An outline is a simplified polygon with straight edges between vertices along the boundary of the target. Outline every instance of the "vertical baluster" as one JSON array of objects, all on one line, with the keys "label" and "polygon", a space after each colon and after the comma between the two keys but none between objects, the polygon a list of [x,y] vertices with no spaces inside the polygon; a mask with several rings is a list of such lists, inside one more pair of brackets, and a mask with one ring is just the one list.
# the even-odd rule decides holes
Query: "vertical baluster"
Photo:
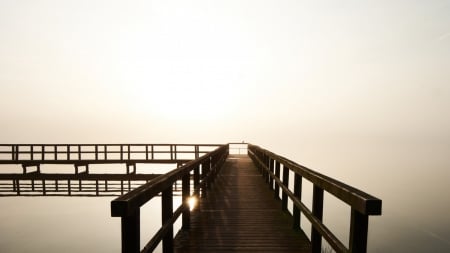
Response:
[{"label": "vertical baluster", "polygon": [[31,159],[29,160],[34,160],[34,146],[32,145],[30,145],[30,157]]},{"label": "vertical baluster", "polygon": [[17,193],[17,195],[19,195],[20,197],[21,193],[20,184],[20,180],[18,179],[16,180],[15,181]]},{"label": "vertical baluster", "polygon": [[174,152],[174,160],[177,160],[177,146],[175,145],[173,145],[174,149],[173,154]]},{"label": "vertical baluster", "polygon": [[81,160],[81,145],[78,145],[78,160]]},{"label": "vertical baluster", "polygon": [[349,251],[352,253],[366,253],[367,249],[368,224],[368,215],[363,214],[352,208],[351,213],[351,219],[350,236]]},{"label": "vertical baluster", "polygon": [[[278,161],[276,161],[275,166],[275,177],[279,179],[280,179],[280,162]],[[279,196],[280,186],[275,181],[275,193],[274,195],[276,199],[277,199],[281,198]]]},{"label": "vertical baluster", "polygon": [[148,153],[148,145],[145,146],[146,160],[148,161],[149,158]]},{"label": "vertical baluster", "polygon": [[[289,183],[289,168],[284,165],[283,166],[283,176],[282,181],[284,186],[288,187]],[[288,210],[287,206],[288,202],[288,197],[287,192],[286,194],[284,190],[282,193],[282,210],[286,211]]]},{"label": "vertical baluster", "polygon": [[98,145],[94,145],[95,149],[95,160],[98,160]]},{"label": "vertical baluster", "polygon": [[190,192],[190,173],[188,173],[182,177],[182,199],[184,207],[184,210],[182,216],[182,228],[185,229],[189,229],[190,225],[190,208],[189,204]]},{"label": "vertical baluster", "polygon": [[200,168],[198,164],[194,169],[194,177],[193,175],[194,183],[194,191],[195,191],[194,193],[198,198],[200,191],[201,190],[196,188],[199,186],[200,182]]},{"label": "vertical baluster", "polygon": [[16,149],[16,145],[11,145],[11,158],[12,160],[16,160],[15,157]]},{"label": "vertical baluster", "polygon": [[269,172],[270,170],[269,177],[269,183],[270,189],[273,189],[273,178],[271,174],[274,172],[274,160],[271,158],[270,157],[269,164]]},{"label": "vertical baluster", "polygon": [[43,194],[45,197],[46,193],[46,182],[47,181],[43,180],[42,181]]},{"label": "vertical baluster", "polygon": [[42,151],[41,156],[41,160],[44,161],[45,159],[45,145],[42,145],[41,148]]},{"label": "vertical baluster", "polygon": [[70,178],[68,181],[67,179],[68,191],[68,195],[71,196],[71,183]]},{"label": "vertical baluster", "polygon": [[132,159],[131,158],[131,145],[128,145],[127,147],[128,151],[127,149],[128,155],[128,160]]},{"label": "vertical baluster", "polygon": [[140,209],[138,208],[128,216],[121,216],[122,246],[122,253],[136,253],[140,252]]},{"label": "vertical baluster", "polygon": [[[302,195],[302,178],[299,174],[295,173],[294,180],[294,194],[298,199],[301,203]],[[294,203],[293,208],[293,228],[296,229],[301,229],[300,210]]]},{"label": "vertical baluster", "polygon": [[[173,197],[172,186],[171,186],[166,189],[166,190],[162,192],[162,223],[163,225],[171,219],[173,215]],[[163,253],[172,253],[173,251],[173,224],[171,224],[170,227],[167,232],[164,236],[162,241],[162,245]]]},{"label": "vertical baluster", "polygon": [[67,152],[67,159],[69,162],[70,158],[70,145],[68,145],[66,146]]},{"label": "vertical baluster", "polygon": [[107,151],[107,145],[104,145],[104,160],[105,160],[109,159],[107,157],[108,152]]},{"label": "vertical baluster", "polygon": [[120,160],[123,160],[123,145],[120,145]]},{"label": "vertical baluster", "polygon": [[[312,212],[315,217],[319,220],[322,221],[323,215],[323,206],[324,190],[319,187],[315,185],[313,187],[313,195]],[[312,226],[311,236],[312,252],[313,253],[320,253],[321,251],[321,245],[322,237],[318,231]]]}]

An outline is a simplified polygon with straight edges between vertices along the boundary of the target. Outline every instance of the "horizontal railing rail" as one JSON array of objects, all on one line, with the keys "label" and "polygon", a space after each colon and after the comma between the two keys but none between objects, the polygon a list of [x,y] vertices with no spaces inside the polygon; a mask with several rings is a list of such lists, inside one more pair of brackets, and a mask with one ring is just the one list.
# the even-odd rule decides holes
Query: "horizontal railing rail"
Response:
[{"label": "horizontal railing rail", "polygon": [[[121,226],[122,252],[134,253],[139,252],[152,252],[162,240],[162,248],[164,253],[173,252],[173,225],[182,214],[182,228],[185,229],[189,228],[190,220],[190,213],[188,201],[191,196],[199,196],[208,186],[213,180],[228,155],[228,145],[223,145],[218,148],[165,174],[138,188],[116,199],[111,202],[111,215],[114,217],[121,217]],[[140,247],[140,207],[159,194],[161,194],[162,207],[162,226],[141,251]],[[182,201],[180,206],[174,212],[173,207],[173,185],[181,179],[182,185]],[[193,186],[191,189],[191,182]]]},{"label": "horizontal railing rail", "polygon": [[138,162],[152,162],[167,163],[180,161],[184,162],[195,159],[222,145],[220,144],[0,144],[0,164],[22,164],[28,162],[49,163],[61,164],[66,163],[70,164],[79,162],[100,163],[110,163],[127,161]]},{"label": "horizontal railing rail", "polygon": [[[307,168],[279,155],[273,153],[258,146],[249,144],[248,151],[250,156],[274,191],[275,197],[279,198],[280,188],[282,191],[282,209],[287,210],[288,197],[293,203],[293,224],[295,229],[300,229],[300,212],[312,223],[311,240],[313,253],[318,253],[322,250],[322,236],[336,252],[352,252],[364,253],[367,251],[368,219],[368,215],[381,215],[382,201],[379,199],[348,185]],[[347,204],[351,207],[350,234],[349,249],[322,223],[323,213],[324,190],[328,192]],[[302,180],[303,178],[313,183],[312,211],[302,202]],[[290,171],[294,173],[294,189],[289,189],[289,177]]]}]

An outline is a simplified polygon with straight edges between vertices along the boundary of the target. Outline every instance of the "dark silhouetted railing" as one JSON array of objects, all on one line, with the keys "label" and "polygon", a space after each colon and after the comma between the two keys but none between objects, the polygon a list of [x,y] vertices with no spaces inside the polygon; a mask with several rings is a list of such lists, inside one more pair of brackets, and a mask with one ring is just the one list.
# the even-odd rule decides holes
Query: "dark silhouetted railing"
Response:
[{"label": "dark silhouetted railing", "polygon": [[[294,228],[300,229],[300,212],[304,214],[312,224],[311,239],[313,253],[320,253],[322,245],[322,236],[336,252],[352,252],[364,253],[367,251],[368,219],[368,215],[381,215],[381,200],[348,185],[309,169],[281,156],[254,145],[249,145],[249,155],[260,170],[267,182],[275,192],[275,197],[279,198],[280,187],[282,191],[282,209],[287,210],[288,197],[293,203],[293,220]],[[323,209],[324,191],[328,192],[347,204],[351,207],[350,236],[349,249],[322,223]],[[302,201],[302,180],[303,178],[313,183],[312,210],[309,210]],[[289,189],[289,171],[294,172],[294,189]]]},{"label": "dark silhouetted railing", "polygon": [[[136,174],[136,164],[166,163],[178,166],[195,159],[221,146],[217,144],[0,144],[0,164],[6,165],[11,164],[17,164],[22,165],[22,173],[9,173],[4,170],[0,169],[0,196],[39,196],[119,196],[153,179],[160,175],[150,173]],[[93,164],[126,164],[126,173],[115,172],[113,168],[109,174],[92,173],[88,167]],[[75,165],[72,171],[61,173],[41,173],[42,164],[62,164]]]},{"label": "dark silhouetted railing", "polygon": [[126,161],[137,163],[150,161],[161,163],[172,163],[175,161],[184,162],[195,159],[219,146],[218,144],[204,144],[200,145],[196,144],[0,144],[0,164],[10,164],[14,163],[19,164],[74,164],[78,163],[82,164],[107,163],[122,163]]},{"label": "dark silhouetted railing", "polygon": [[[195,160],[189,162],[178,168],[173,170],[130,192],[116,199],[111,202],[111,215],[114,217],[121,217],[122,248],[122,252],[132,253],[143,252],[152,252],[162,240],[163,252],[173,252],[173,225],[182,213],[182,228],[187,229],[190,223],[190,212],[188,203],[188,199],[192,194],[198,196],[213,180],[228,155],[228,145],[224,145],[213,151],[210,152]],[[162,204],[162,226],[159,230],[141,251],[140,246],[140,207],[159,194],[161,194]],[[182,180],[182,203],[174,212],[173,208],[173,188],[176,182]],[[193,185],[193,191],[191,191],[191,182]]]}]

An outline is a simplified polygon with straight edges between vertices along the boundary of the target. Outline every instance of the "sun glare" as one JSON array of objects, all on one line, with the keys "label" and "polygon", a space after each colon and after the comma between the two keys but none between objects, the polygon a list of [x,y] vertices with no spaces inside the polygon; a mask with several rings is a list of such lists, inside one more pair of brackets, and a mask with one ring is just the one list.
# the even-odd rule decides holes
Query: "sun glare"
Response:
[{"label": "sun glare", "polygon": [[190,211],[192,211],[196,206],[198,202],[198,201],[197,197],[193,196],[189,198],[188,201]]}]

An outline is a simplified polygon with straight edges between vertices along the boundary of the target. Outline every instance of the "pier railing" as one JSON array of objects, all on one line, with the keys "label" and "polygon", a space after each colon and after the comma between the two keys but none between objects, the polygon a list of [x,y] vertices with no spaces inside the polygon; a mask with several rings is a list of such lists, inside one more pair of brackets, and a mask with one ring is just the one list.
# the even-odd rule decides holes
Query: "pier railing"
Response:
[{"label": "pier railing", "polygon": [[[173,225],[182,214],[182,228],[187,229],[190,223],[190,213],[188,201],[192,194],[197,197],[211,183],[221,166],[225,161],[228,154],[229,145],[223,145],[218,148],[165,174],[158,177],[146,184],[116,199],[111,202],[111,215],[114,217],[121,217],[121,227],[122,249],[122,253],[152,252],[162,240],[162,246],[163,252],[173,252]],[[141,251],[140,247],[140,208],[157,195],[161,195],[162,211],[162,226]],[[174,212],[173,207],[173,188],[176,182],[182,180],[182,201],[180,206]]]},{"label": "pier railing", "polygon": [[[137,164],[158,164],[163,163],[181,165],[198,158],[222,145],[216,144],[0,144],[0,165],[21,165],[23,169],[22,173],[16,171],[12,173],[0,167],[0,196],[113,196],[122,195],[126,192],[136,188],[159,175],[149,174],[145,171],[141,174],[136,174]],[[92,173],[89,166],[95,164],[126,164],[126,172],[122,173],[115,167],[107,174]],[[41,164],[74,165],[73,170],[69,171],[62,167],[52,173],[45,173],[41,171]]]},{"label": "pier railing", "polygon": [[217,144],[122,144],[0,144],[0,164],[10,164],[14,163],[19,164],[54,164],[93,163],[116,163],[129,161],[136,162],[145,162],[152,161],[160,163],[172,163],[176,161],[184,162],[198,158],[221,145]]},{"label": "pier railing", "polygon": [[[254,145],[249,145],[248,149],[249,155],[257,166],[262,171],[264,177],[274,191],[275,197],[279,199],[280,188],[282,192],[282,209],[287,210],[288,197],[293,203],[293,224],[295,229],[300,229],[300,212],[312,223],[311,240],[313,253],[320,253],[322,245],[322,236],[336,252],[352,252],[364,253],[367,251],[368,219],[369,215],[381,215],[381,200],[350,186],[300,165],[290,160]],[[323,209],[324,191],[328,192],[347,204],[351,207],[350,234],[349,249],[322,223]],[[309,181],[313,184],[312,211],[302,202],[302,178]],[[293,172],[294,176],[294,185],[293,189],[289,189],[289,172]]]}]

